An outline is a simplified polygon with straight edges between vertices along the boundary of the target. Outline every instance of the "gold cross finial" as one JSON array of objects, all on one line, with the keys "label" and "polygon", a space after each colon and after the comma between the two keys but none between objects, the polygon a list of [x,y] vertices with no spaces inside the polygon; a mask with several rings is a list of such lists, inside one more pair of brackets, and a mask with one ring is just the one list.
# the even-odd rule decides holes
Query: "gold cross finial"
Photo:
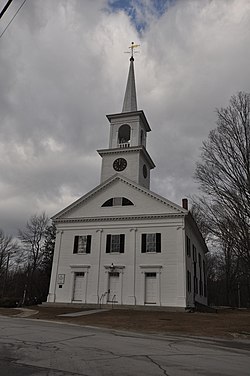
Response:
[{"label": "gold cross finial", "polygon": [[[139,47],[141,45],[137,44],[134,44],[134,42],[131,42],[131,46],[128,47],[131,49],[131,58],[133,58],[134,53],[134,49]],[[137,52],[136,50],[135,52]]]}]

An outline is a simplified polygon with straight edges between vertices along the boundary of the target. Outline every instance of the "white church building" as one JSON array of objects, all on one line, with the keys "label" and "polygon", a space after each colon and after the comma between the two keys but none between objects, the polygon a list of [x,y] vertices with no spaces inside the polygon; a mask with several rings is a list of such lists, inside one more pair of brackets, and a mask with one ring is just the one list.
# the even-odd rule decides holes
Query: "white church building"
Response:
[{"label": "white church building", "polygon": [[176,204],[150,190],[150,172],[155,166],[147,150],[147,135],[151,130],[143,110],[137,110],[133,49],[132,43],[129,71],[122,112],[113,114],[107,116],[110,126],[109,148],[97,150],[102,159],[101,182],[98,186],[61,211],[52,218],[57,228],[57,234],[49,292],[47,302],[52,303],[108,304],[120,306],[149,306],[180,308],[193,307],[196,303],[207,304],[207,291],[205,255],[207,248],[199,230],[188,209],[187,199],[183,199],[182,206]]}]

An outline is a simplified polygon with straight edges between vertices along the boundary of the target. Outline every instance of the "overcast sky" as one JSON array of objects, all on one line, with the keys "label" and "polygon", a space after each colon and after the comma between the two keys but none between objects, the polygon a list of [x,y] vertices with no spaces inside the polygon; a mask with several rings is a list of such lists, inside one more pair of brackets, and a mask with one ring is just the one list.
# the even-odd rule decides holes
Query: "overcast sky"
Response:
[{"label": "overcast sky", "polygon": [[[138,108],[144,110],[152,130],[148,136],[148,150],[156,165],[151,176],[151,189],[178,204],[182,198],[197,193],[197,186],[193,179],[196,162],[199,158],[202,141],[207,138],[210,130],[216,127],[216,108],[227,106],[231,96],[239,91],[250,92],[250,0],[126,0],[27,0],[15,18],[0,39],[0,225],[6,232],[13,233],[26,222],[30,215],[44,211],[51,216],[99,184],[100,178],[101,159],[95,150],[108,147],[109,128],[106,114],[121,112],[129,64],[129,55],[124,54],[132,40],[140,45],[140,53],[136,55],[135,66]],[[23,1],[15,0],[0,22],[0,35]],[[0,0],[1,10],[8,0]]]}]

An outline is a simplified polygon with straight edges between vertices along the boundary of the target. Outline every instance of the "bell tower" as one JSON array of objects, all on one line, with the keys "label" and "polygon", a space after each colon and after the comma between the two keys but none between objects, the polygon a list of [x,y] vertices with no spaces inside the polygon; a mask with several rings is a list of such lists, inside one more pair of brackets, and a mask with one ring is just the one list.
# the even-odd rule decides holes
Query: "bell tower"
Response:
[{"label": "bell tower", "polygon": [[150,188],[150,172],[155,166],[146,149],[147,133],[151,130],[143,110],[137,110],[137,105],[136,90],[134,68],[134,48],[139,47],[132,42],[130,47],[131,51],[130,63],[128,76],[123,105],[121,113],[107,115],[110,125],[110,129],[109,148],[100,150],[98,152],[102,158],[101,183],[117,173],[122,175],[148,189]]}]

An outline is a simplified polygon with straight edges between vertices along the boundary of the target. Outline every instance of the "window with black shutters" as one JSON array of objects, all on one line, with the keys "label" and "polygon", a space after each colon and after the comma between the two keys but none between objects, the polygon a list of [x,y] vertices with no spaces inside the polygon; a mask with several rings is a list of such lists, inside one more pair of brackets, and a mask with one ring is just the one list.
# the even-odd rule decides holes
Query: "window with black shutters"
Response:
[{"label": "window with black shutters", "polygon": [[109,234],[107,235],[106,244],[106,253],[124,253],[125,234]]},{"label": "window with black shutters", "polygon": [[144,253],[150,253],[161,252],[161,233],[151,233],[147,234],[142,234],[141,248],[141,252]]},{"label": "window with black shutters", "polygon": [[74,237],[74,242],[73,253],[76,254],[86,254],[90,253],[91,249],[91,235],[78,235]]}]

